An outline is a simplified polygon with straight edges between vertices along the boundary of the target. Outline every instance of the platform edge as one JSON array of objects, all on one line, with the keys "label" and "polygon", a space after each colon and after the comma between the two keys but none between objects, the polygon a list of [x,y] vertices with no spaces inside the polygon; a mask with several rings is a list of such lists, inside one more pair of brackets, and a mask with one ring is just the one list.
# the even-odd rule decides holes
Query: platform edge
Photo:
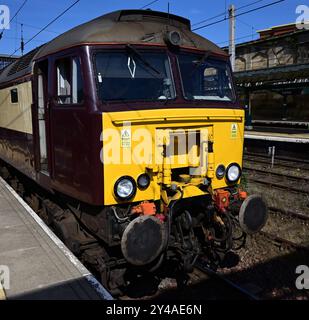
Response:
[{"label": "platform edge", "polygon": [[[115,300],[111,295],[102,285],[92,274],[75,256],[65,245],[46,225],[43,221],[33,210],[16,192],[1,176],[0,181],[6,188],[16,199],[24,208],[27,212],[35,221],[54,243],[64,254],[70,261],[79,271],[86,280],[90,285],[98,294],[103,300]],[[0,283],[0,301],[1,299],[1,285]]]}]

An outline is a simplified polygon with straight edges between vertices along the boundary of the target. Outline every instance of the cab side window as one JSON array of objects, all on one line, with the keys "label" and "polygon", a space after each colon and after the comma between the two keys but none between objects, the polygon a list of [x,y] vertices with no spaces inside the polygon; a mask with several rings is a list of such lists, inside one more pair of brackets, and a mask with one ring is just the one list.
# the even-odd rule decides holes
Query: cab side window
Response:
[{"label": "cab side window", "polygon": [[81,66],[79,58],[75,57],[74,58],[68,57],[70,58],[65,58],[61,59],[56,62],[57,78],[57,104],[80,104],[83,100],[83,83],[81,70]]}]

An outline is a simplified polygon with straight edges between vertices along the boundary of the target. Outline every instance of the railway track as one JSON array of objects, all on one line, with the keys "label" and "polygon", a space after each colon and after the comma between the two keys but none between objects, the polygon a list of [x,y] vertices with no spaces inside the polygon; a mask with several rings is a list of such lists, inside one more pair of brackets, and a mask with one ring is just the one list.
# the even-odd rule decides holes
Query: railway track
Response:
[{"label": "railway track", "polygon": [[250,172],[254,172],[260,174],[267,174],[275,177],[279,177],[284,179],[284,180],[288,179],[295,180],[301,180],[301,181],[309,183],[309,177],[305,176],[300,176],[282,173],[277,172],[272,170],[262,169],[245,165],[243,167],[244,172],[245,171]]},{"label": "railway track", "polygon": [[267,186],[296,193],[305,194],[309,194],[309,162],[297,159],[277,158],[274,167],[270,169],[270,160],[267,155],[253,154],[244,154],[244,161],[243,170],[248,173],[248,181]]},{"label": "railway track", "polygon": [[278,213],[292,218],[296,218],[304,221],[308,221],[309,223],[309,215],[301,213],[288,210],[284,210],[279,208],[273,207],[268,207],[270,213],[273,214],[278,214]]},{"label": "railway track", "polygon": [[[286,176],[285,174],[275,173],[257,169],[252,169],[250,168],[243,171],[250,173],[254,173],[254,175],[247,177],[248,181],[284,190],[304,194],[309,194],[309,179],[303,179],[305,178],[289,175],[291,176]],[[300,184],[301,183],[304,185],[300,186]]]},{"label": "railway track", "polygon": [[309,251],[309,246],[304,245],[287,239],[284,236],[276,234],[271,231],[262,231],[251,238],[250,244],[252,249],[244,248],[241,254],[241,262],[235,267],[230,270],[222,269],[223,274],[234,283],[239,283],[242,288],[249,292],[253,299],[264,300],[273,299],[277,300],[286,299],[308,299],[308,293],[300,291],[295,288],[294,264],[306,264]]},{"label": "railway track", "polygon": [[[294,299],[297,297],[303,299],[307,299],[307,293],[301,292],[295,289],[295,280],[293,277],[294,266],[292,267],[288,261],[289,257],[293,257],[294,264],[304,264],[308,256],[309,250],[309,245],[296,241],[286,238],[291,235],[285,233],[283,228],[280,233],[270,227],[251,237],[249,243],[253,248],[251,252],[248,247],[241,251],[241,259],[240,264],[230,270],[222,269],[223,277],[234,284],[244,291],[244,293],[248,293],[248,299],[252,300],[261,299]],[[303,229],[308,228],[309,220],[309,216],[303,213],[273,207],[269,207],[269,221],[274,217],[280,220],[283,225],[289,222],[294,222],[296,226],[296,233],[298,223],[303,225]],[[275,276],[268,277],[273,271]],[[262,273],[266,274],[265,278]]]},{"label": "railway track", "polygon": [[[294,169],[292,170],[299,169],[304,170],[309,176],[309,161],[294,158],[276,157],[275,156],[274,163],[274,167],[277,168]],[[251,154],[246,153],[243,158],[245,162],[255,163],[271,167],[271,158],[267,155],[256,154],[250,153]]]},{"label": "railway track", "polygon": [[[300,159],[293,157],[276,156],[275,159],[280,161],[295,162],[296,162],[309,165],[309,160]],[[249,152],[245,152],[244,155],[245,157],[249,157],[262,158],[270,159],[270,157],[268,154],[256,153]]]},{"label": "railway track", "polygon": [[303,250],[308,252],[309,254],[309,247],[305,245],[297,243],[281,237],[275,234],[270,232],[260,231],[260,234],[270,240],[282,246],[295,249],[298,250]]},{"label": "railway track", "polygon": [[237,295],[245,300],[259,300],[259,298],[255,295],[235,282],[230,280],[225,276],[213,270],[208,266],[207,261],[201,260],[203,259],[198,259],[198,260],[195,265],[196,268],[211,277],[214,278],[223,285],[233,289]]},{"label": "railway track", "polygon": [[[286,247],[291,248],[298,250],[304,250],[309,252],[309,243],[307,244],[301,243],[294,241],[292,241],[283,236],[279,235],[274,232],[272,232],[261,230],[260,234],[270,240],[276,243]],[[308,215],[301,213],[288,210],[284,210],[279,208],[273,207],[269,207],[269,212],[271,216],[275,215],[279,215],[283,216],[291,222],[295,224],[299,224],[300,223],[308,227],[309,227],[309,215]],[[296,232],[301,229],[300,227],[296,229]]]}]

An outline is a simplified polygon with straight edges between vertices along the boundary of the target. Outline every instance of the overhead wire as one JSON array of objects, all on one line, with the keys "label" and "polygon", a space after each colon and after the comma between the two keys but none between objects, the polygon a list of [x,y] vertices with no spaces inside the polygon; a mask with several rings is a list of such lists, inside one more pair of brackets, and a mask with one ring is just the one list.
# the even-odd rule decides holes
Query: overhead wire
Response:
[{"label": "overhead wire", "polygon": [[24,1],[20,6],[16,12],[9,21],[4,27],[0,34],[0,39],[1,39],[4,33],[4,32],[10,24],[13,21],[20,11],[21,11],[28,1],[29,0],[24,0]]},{"label": "overhead wire", "polygon": [[[226,8],[226,3],[225,6],[225,11],[212,17],[202,20],[196,23],[192,24],[192,26],[198,25],[208,21],[210,21],[214,19],[223,16],[227,17],[226,16],[228,12],[228,10]],[[255,1],[239,7],[235,10],[240,10],[253,5],[261,2],[266,0],[257,0]]]},{"label": "overhead wire", "polygon": [[[23,23],[19,23],[19,24],[23,24],[24,27],[33,28],[31,29],[41,30],[41,27],[36,26],[25,23],[21,22]],[[52,30],[47,29],[43,31],[51,33],[56,34],[60,34],[60,32]]]},{"label": "overhead wire", "polygon": [[[249,34],[247,35],[235,38],[235,41],[240,40],[247,38],[252,37],[252,34]],[[229,40],[225,40],[227,41],[216,42],[217,45],[222,44],[229,43]]]},{"label": "overhead wire", "polygon": [[[240,16],[257,11],[267,7],[273,6],[273,5],[281,3],[285,1],[286,0],[279,0],[272,2],[262,6],[236,14],[235,15],[234,17],[236,18],[236,17]],[[219,20],[202,26],[192,29],[192,31],[196,31],[204,28],[210,26],[220,23],[229,19],[228,17],[225,17]]]},{"label": "overhead wire", "polygon": [[[26,46],[28,44],[32,41],[40,34],[44,31],[51,25],[61,17],[67,12],[81,1],[82,0],[76,0],[76,1],[69,6],[69,7],[64,10],[51,21],[33,36],[27,41],[26,41],[24,45]],[[22,48],[20,47],[14,51],[10,56],[11,57]]]},{"label": "overhead wire", "polygon": [[149,3],[148,3],[140,8],[141,9],[143,9],[159,1],[160,0],[155,0],[153,1]]}]

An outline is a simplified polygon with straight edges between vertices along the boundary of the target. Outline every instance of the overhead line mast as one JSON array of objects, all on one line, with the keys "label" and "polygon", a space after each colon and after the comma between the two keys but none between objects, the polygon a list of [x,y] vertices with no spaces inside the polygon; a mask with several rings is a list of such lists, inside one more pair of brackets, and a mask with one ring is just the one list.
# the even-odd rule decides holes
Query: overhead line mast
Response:
[{"label": "overhead line mast", "polygon": [[23,56],[24,52],[24,44],[23,29],[23,24],[21,24],[21,53]]},{"label": "overhead line mast", "polygon": [[230,5],[229,10],[229,51],[232,70],[235,71],[235,7],[234,5]]}]

